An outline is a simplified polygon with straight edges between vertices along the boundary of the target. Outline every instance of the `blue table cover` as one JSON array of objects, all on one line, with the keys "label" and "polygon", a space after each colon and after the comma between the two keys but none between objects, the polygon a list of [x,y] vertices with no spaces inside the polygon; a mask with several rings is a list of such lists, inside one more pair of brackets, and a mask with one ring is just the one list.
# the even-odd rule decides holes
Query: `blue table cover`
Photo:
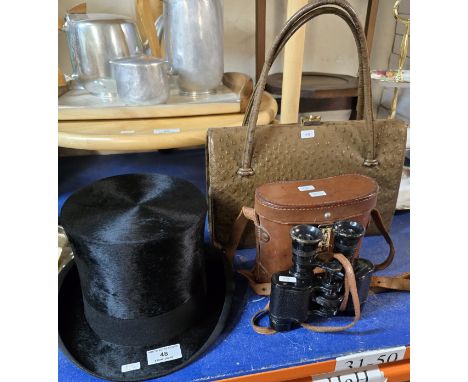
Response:
[{"label": "blue table cover", "polygon": [[[410,344],[409,319],[409,292],[392,292],[375,295],[371,294],[363,309],[361,320],[352,329],[337,333],[315,333],[301,328],[290,332],[273,335],[259,335],[254,332],[249,323],[251,316],[266,304],[267,298],[255,295],[241,276],[235,275],[236,289],[231,316],[222,335],[203,356],[183,369],[157,380],[163,382],[198,381],[209,381],[324,361],[348,354]],[[60,157],[59,162],[59,211],[65,201],[72,192],[98,179],[119,174],[132,173],[158,173],[181,177],[193,183],[206,193],[204,156],[204,149],[176,150],[147,153],[69,157]],[[410,212],[396,213],[391,229],[391,234],[396,247],[395,259],[390,267],[375,275],[394,275],[409,271]],[[82,382],[100,381],[75,366],[59,351],[58,363],[59,380]],[[365,237],[360,256],[377,263],[383,260],[387,253],[386,245],[382,237]],[[237,251],[236,266],[249,268],[255,256],[255,248]],[[336,317],[331,320],[336,325],[347,323],[352,318]]]}]

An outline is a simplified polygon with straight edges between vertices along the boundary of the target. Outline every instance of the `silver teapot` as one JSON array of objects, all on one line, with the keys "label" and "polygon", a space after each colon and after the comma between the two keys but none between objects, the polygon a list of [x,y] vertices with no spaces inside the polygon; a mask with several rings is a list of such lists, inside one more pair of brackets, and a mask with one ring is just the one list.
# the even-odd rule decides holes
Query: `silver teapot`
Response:
[{"label": "silver teapot", "polygon": [[126,57],[136,56],[143,53],[143,45],[136,24],[128,17],[110,14],[88,13],[72,13],[65,16],[65,22],[61,30],[66,32],[73,73],[71,77],[93,94],[100,95],[111,93],[116,89],[109,89],[112,85],[110,60]]}]

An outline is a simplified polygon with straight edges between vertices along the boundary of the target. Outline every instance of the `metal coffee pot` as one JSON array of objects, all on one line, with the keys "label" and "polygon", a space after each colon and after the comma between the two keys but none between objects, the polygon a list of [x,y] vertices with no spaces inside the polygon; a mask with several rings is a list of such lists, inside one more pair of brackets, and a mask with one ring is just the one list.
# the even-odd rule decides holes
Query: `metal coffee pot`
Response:
[{"label": "metal coffee pot", "polygon": [[163,33],[164,42],[167,59],[170,65],[172,74],[178,74],[178,85],[182,94],[195,95],[213,93],[221,83],[224,71],[223,26],[223,12],[221,0],[164,0],[164,9],[163,14],[156,22],[156,28],[159,36]]},{"label": "metal coffee pot", "polygon": [[83,14],[66,14],[65,23],[61,29],[66,32],[68,45],[73,71],[72,77],[80,84],[84,85],[87,90],[94,94],[106,96],[115,91],[115,86],[112,82],[110,60],[143,54],[143,45],[136,24],[130,19],[124,16],[109,14],[85,13]]}]

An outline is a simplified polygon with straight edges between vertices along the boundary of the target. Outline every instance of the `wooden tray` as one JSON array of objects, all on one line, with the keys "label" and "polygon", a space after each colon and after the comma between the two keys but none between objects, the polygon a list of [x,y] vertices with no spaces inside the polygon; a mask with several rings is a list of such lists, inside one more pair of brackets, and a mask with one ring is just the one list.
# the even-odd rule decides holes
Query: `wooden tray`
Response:
[{"label": "wooden tray", "polygon": [[[123,120],[59,121],[59,131],[58,136],[59,146],[69,148],[102,151],[143,151],[196,146],[205,144],[207,128],[241,126],[244,117],[244,113],[231,113],[214,115],[170,118],[158,118]],[[268,93],[264,91],[258,121],[259,125],[269,124],[274,120],[278,107],[273,97]]]},{"label": "wooden tray", "polygon": [[253,89],[253,84],[250,77],[242,73],[230,72],[223,75],[223,83],[214,94],[205,96],[195,99],[189,96],[181,96],[178,89],[174,86],[171,87],[171,95],[167,104],[143,106],[129,106],[119,101],[105,101],[82,90],[70,90],[58,98],[58,121],[73,120],[84,120],[152,118],[159,118],[204,115],[236,113],[243,113]]}]

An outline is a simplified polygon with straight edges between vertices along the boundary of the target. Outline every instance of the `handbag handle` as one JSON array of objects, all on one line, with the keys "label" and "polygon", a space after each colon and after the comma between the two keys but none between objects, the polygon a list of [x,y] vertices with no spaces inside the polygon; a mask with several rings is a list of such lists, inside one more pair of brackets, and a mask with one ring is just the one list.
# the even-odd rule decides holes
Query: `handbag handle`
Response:
[{"label": "handbag handle", "polygon": [[[364,99],[358,103],[358,110],[363,106],[367,132],[370,136],[371,140],[363,165],[371,167],[378,165],[376,158],[376,135],[372,110],[372,101],[369,64],[368,59],[367,46],[362,26],[356,14],[347,1],[343,0],[318,0],[307,5],[302,8],[291,17],[275,40],[265,63],[259,80],[255,88],[251,101],[248,106],[245,117],[244,124],[248,123],[247,136],[243,154],[241,166],[236,173],[241,176],[246,176],[253,175],[254,171],[251,166],[254,144],[254,134],[260,106],[261,97],[265,88],[267,76],[273,62],[281,49],[294,33],[299,28],[322,12],[318,13],[317,9],[326,5],[333,5],[341,8],[328,7],[323,12],[337,15],[346,21],[352,31],[356,41],[358,49],[360,63],[360,74],[359,72],[360,84],[359,88]],[[340,8],[346,11],[344,13]]]},{"label": "handbag handle", "polygon": [[[324,6],[313,10],[309,13],[302,15],[300,19],[296,21],[296,24],[292,26],[288,34],[289,36],[283,36],[282,40],[278,44],[273,52],[274,45],[270,50],[267,62],[273,63],[287,42],[290,36],[292,36],[296,31],[302,27],[305,22],[322,14],[334,14],[342,18],[346,22],[353,32],[353,36],[355,39],[356,45],[359,46],[358,36],[354,31],[354,24],[349,16],[350,15],[337,7]],[[358,100],[356,108],[357,112],[357,118],[358,120],[362,119],[363,113],[363,101],[364,97],[363,93],[362,72],[362,58],[359,54],[359,59],[358,78],[359,82],[358,87]],[[253,91],[246,108],[242,125],[247,126],[250,120],[255,93],[259,90],[259,79]],[[307,19],[303,21],[306,17]]]},{"label": "handbag handle", "polygon": [[[322,14],[335,14],[340,17],[353,29],[354,25],[348,14],[340,9],[335,7],[328,7],[324,6],[314,10],[310,14],[306,14],[310,19]],[[363,100],[364,96],[363,93],[362,74],[361,76],[362,68],[362,60],[359,56],[359,61],[358,78],[359,82],[358,87],[358,101],[356,107],[358,120],[362,119],[363,113]],[[253,103],[255,97],[253,96],[249,98],[250,99],[246,108],[242,125],[247,127],[251,115]],[[270,52],[268,59],[268,62],[274,62],[288,40],[283,38],[274,52]],[[303,25],[298,23],[293,26],[290,32],[291,36],[293,34]],[[253,95],[259,89],[258,82],[252,93]],[[358,46],[357,35],[353,33],[356,44]]]}]

